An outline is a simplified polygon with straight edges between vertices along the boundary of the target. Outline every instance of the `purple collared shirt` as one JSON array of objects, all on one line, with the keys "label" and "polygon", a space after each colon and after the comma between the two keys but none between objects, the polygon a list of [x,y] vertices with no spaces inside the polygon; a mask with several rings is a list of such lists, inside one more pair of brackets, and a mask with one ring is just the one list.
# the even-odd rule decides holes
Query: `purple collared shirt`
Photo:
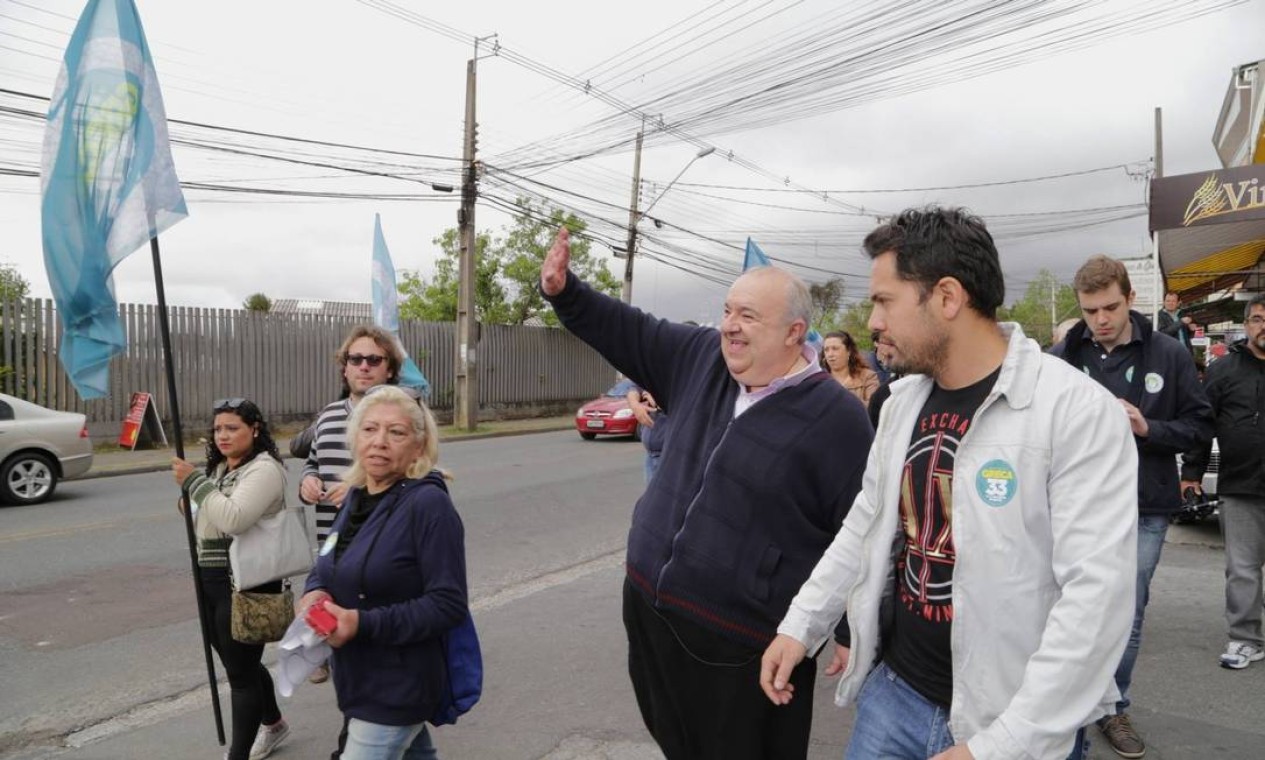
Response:
[{"label": "purple collared shirt", "polygon": [[734,418],[738,417],[757,402],[772,395],[781,390],[795,386],[814,374],[825,371],[819,365],[817,351],[807,343],[801,345],[801,355],[807,362],[807,366],[794,373],[774,379],[768,386],[758,391],[750,392],[745,385],[740,384],[740,391],[735,403]]}]

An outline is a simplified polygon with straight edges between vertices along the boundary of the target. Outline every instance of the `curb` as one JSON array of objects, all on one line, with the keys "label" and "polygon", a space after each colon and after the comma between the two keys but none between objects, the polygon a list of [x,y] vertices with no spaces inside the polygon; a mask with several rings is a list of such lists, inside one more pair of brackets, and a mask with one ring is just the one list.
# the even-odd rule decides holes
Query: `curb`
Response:
[{"label": "curb", "polygon": [[[98,469],[94,468],[73,480],[79,481],[100,478],[157,472],[170,469],[170,464],[166,462],[155,462],[146,464],[126,465]],[[454,444],[465,441],[518,436],[550,432],[567,431],[574,427],[569,419],[568,422],[546,427],[518,430],[494,431],[464,435],[448,439],[440,438],[441,443]],[[283,461],[295,459],[285,450],[282,454]]]}]

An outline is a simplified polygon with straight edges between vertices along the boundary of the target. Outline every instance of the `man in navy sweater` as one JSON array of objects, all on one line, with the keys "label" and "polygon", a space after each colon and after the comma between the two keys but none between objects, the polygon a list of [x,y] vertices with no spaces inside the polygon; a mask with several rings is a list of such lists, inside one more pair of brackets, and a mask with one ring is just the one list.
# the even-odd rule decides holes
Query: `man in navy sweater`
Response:
[{"label": "man in navy sweater", "polygon": [[[658,472],[635,506],[627,547],[623,615],[629,643],[629,671],[643,719],[668,760],[801,758],[807,755],[812,699],[798,700],[793,710],[778,710],[764,698],[757,681],[761,652],[774,636],[781,615],[834,536],[859,489],[872,433],[863,405],[820,370],[815,351],[805,343],[811,304],[806,284],[783,270],[767,266],[747,272],[730,287],[719,330],[663,321],[593,290],[569,272],[569,235],[562,228],[542,267],[541,288],[565,327],[601,353],[617,369],[651,393],[673,420]],[[811,695],[816,665],[810,658],[796,669],[791,680],[796,689]]]}]

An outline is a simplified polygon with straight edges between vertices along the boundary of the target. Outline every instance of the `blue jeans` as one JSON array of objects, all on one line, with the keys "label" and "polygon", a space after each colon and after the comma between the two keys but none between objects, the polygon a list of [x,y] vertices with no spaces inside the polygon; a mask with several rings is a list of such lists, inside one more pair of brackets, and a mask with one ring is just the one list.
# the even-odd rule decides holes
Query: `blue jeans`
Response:
[{"label": "blue jeans", "polygon": [[348,739],[341,756],[342,760],[437,760],[438,756],[424,723],[407,726],[392,726],[372,723],[352,717],[348,725]]},{"label": "blue jeans", "polygon": [[644,465],[645,477],[647,485],[652,480],[658,469],[660,461],[660,453],[657,452],[653,453],[647,452]]},{"label": "blue jeans", "polygon": [[[854,726],[845,755],[845,760],[924,760],[951,748],[955,743],[948,725],[948,709],[932,703],[916,691],[881,661],[867,678],[859,695]],[[1082,727],[1077,731],[1073,749],[1067,760],[1082,760],[1088,757],[1089,741]]]},{"label": "blue jeans", "polygon": [[1166,516],[1154,515],[1139,515],[1138,536],[1135,613],[1127,646],[1114,678],[1121,697],[1116,706],[1116,714],[1124,714],[1130,705],[1129,692],[1133,672],[1140,646],[1145,610],[1149,597],[1149,586],[1159,562],[1169,522]]}]

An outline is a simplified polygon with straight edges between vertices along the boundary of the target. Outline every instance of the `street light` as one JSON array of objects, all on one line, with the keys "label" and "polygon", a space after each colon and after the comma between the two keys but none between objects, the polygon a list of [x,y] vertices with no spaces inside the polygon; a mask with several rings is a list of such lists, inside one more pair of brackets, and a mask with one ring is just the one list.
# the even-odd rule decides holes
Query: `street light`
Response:
[{"label": "street light", "polygon": [[638,215],[643,218],[647,216],[651,208],[662,198],[693,164],[694,162],[711,154],[717,149],[713,146],[709,146],[698,151],[678,174],[673,178],[659,195]]},{"label": "street light", "polygon": [[[628,228],[624,278],[621,296],[622,301],[631,304],[633,271],[637,237],[637,225],[684,174],[694,162],[709,155],[715,151],[715,147],[711,146],[700,149],[645,209],[639,212],[635,209],[639,186],[639,174],[642,134],[638,133],[636,145],[636,156],[634,170],[633,195]],[[662,228],[662,223],[655,218],[654,222],[657,228]]]}]

